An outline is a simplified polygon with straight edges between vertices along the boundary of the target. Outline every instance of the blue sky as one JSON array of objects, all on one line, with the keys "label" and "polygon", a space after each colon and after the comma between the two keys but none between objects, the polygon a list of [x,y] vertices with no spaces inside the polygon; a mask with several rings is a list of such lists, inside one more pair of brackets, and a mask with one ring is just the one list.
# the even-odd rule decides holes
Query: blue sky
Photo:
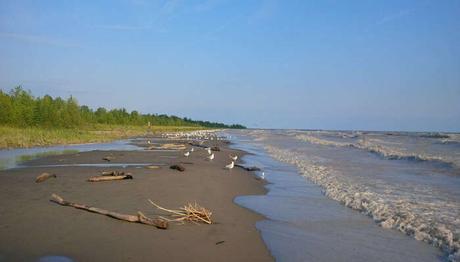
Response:
[{"label": "blue sky", "polygon": [[229,123],[241,123],[251,127],[343,129],[460,131],[460,1],[303,1],[251,1],[210,0],[194,1],[158,1],[136,0],[108,1],[42,1],[0,0],[0,89],[7,90],[20,84],[37,95],[74,96],[82,103],[94,107],[103,106],[109,108],[122,107],[147,113],[164,113]]}]

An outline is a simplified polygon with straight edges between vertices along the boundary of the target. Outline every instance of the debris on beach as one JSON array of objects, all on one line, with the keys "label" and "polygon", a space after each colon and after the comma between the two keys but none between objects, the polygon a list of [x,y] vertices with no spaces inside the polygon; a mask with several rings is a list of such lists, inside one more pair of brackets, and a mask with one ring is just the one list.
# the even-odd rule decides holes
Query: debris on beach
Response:
[{"label": "debris on beach", "polygon": [[177,170],[181,172],[185,171],[185,167],[179,164],[174,164],[176,165],[171,165],[170,168],[171,169]]},{"label": "debris on beach", "polygon": [[154,226],[160,229],[167,229],[169,222],[161,218],[157,218],[153,219],[149,218],[139,211],[137,215],[133,215],[123,214],[106,210],[99,208],[88,206],[81,204],[73,203],[65,200],[61,197],[56,194],[52,194],[51,201],[63,206],[68,206],[88,211],[90,212],[108,216],[117,219],[129,222],[138,223]]},{"label": "debris on beach", "polygon": [[100,182],[107,181],[120,180],[133,179],[133,176],[128,174],[124,174],[122,175],[106,175],[91,177],[86,181],[91,182]]},{"label": "debris on beach", "polygon": [[199,223],[212,224],[211,215],[212,217],[212,212],[209,210],[201,206],[196,203],[189,203],[177,210],[166,209],[166,208],[160,206],[149,199],[148,201],[154,206],[158,209],[168,212],[172,218],[169,219],[164,217],[159,217],[167,221],[174,222],[186,222],[184,221],[195,223]]},{"label": "debris on beach", "polygon": [[153,150],[157,149],[164,150],[185,150],[186,148],[185,144],[181,144],[167,143],[168,144],[164,144],[157,146],[151,146],[146,149],[149,150]]},{"label": "debris on beach", "polygon": [[55,174],[51,174],[44,172],[46,173],[43,173],[37,177],[35,181],[36,183],[40,183],[52,177],[54,178],[58,178],[57,177]]},{"label": "debris on beach", "polygon": [[211,146],[211,151],[220,151],[220,148],[217,146],[213,146],[212,148]]},{"label": "debris on beach", "polygon": [[249,167],[238,164],[235,164],[235,166],[239,167],[247,171],[261,171],[261,169],[260,168],[255,166]]},{"label": "debris on beach", "polygon": [[111,160],[116,159],[112,156],[106,156],[101,159],[104,160],[108,162],[113,161]]}]

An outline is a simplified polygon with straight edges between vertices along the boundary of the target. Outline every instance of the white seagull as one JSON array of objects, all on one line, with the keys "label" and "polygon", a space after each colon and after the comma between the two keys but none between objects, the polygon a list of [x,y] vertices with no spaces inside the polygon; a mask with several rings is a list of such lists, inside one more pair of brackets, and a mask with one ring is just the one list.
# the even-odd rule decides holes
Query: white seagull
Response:
[{"label": "white seagull", "polygon": [[261,177],[263,179],[265,179],[265,173],[263,171]]},{"label": "white seagull", "polygon": [[239,158],[238,157],[237,155],[233,156],[234,155],[229,155],[230,158],[234,161],[235,161]]},{"label": "white seagull", "polygon": [[188,152],[184,153],[184,156],[187,157],[190,155],[190,152],[186,151]]},{"label": "white seagull", "polygon": [[193,146],[190,150],[190,152],[194,152],[194,149]]},{"label": "white seagull", "polygon": [[227,169],[233,169],[234,165],[234,161],[233,160],[232,162],[224,167]]},{"label": "white seagull", "polygon": [[212,154],[211,149],[212,148],[207,147],[209,148],[206,148],[207,151],[210,156]]},{"label": "white seagull", "polygon": [[213,160],[214,158],[214,153],[213,153],[206,158],[209,160]]}]

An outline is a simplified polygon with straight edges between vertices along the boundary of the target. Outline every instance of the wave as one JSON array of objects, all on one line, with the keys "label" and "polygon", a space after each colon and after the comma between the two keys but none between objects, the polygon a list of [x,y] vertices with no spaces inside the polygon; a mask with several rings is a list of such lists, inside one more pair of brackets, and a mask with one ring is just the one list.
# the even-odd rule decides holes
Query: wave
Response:
[{"label": "wave", "polygon": [[[376,223],[385,228],[393,228],[413,237],[418,240],[427,242],[446,251],[449,255],[449,261],[460,261],[460,233],[458,229],[460,225],[460,211],[457,203],[447,200],[438,199],[428,188],[415,188],[410,184],[406,191],[402,185],[389,185],[380,180],[372,180],[373,186],[369,186],[364,182],[355,177],[345,176],[339,172],[322,165],[317,164],[306,156],[288,150],[266,145],[265,148],[270,155],[279,160],[297,166],[301,174],[320,186],[321,186],[326,196],[339,202],[346,206],[364,213],[373,218]],[[375,190],[378,186],[382,190]]]},{"label": "wave", "polygon": [[428,161],[446,164],[452,167],[453,163],[452,162],[441,157],[437,156],[433,156],[425,154],[420,154],[409,152],[405,152],[392,148],[375,143],[372,139],[362,139],[355,143],[339,142],[322,139],[309,135],[296,135],[296,138],[310,143],[315,144],[330,146],[343,147],[351,147],[359,149],[368,151],[390,160],[399,160],[422,161]]}]

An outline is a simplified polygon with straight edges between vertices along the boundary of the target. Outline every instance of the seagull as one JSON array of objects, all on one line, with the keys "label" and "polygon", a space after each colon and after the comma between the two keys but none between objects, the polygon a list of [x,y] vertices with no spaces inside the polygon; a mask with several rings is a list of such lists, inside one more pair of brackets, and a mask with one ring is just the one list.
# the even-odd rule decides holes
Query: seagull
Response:
[{"label": "seagull", "polygon": [[263,171],[261,177],[263,179],[265,179],[265,173]]},{"label": "seagull", "polygon": [[209,148],[206,148],[207,151],[210,156],[212,154],[211,149],[212,148],[207,147]]},{"label": "seagull", "polygon": [[209,160],[213,160],[214,158],[214,153],[213,153],[206,158]]},{"label": "seagull", "polygon": [[151,141],[149,140],[148,139],[147,144],[151,144]]},{"label": "seagull", "polygon": [[239,158],[238,157],[236,154],[235,156],[229,155],[230,158],[234,161],[235,161]]},{"label": "seagull", "polygon": [[187,152],[183,154],[185,155],[183,156],[188,157],[190,154],[190,152]]},{"label": "seagull", "polygon": [[190,152],[194,152],[194,149],[193,146],[190,150]]},{"label": "seagull", "polygon": [[225,169],[233,169],[234,165],[234,161],[231,162],[231,163],[225,166]]}]

